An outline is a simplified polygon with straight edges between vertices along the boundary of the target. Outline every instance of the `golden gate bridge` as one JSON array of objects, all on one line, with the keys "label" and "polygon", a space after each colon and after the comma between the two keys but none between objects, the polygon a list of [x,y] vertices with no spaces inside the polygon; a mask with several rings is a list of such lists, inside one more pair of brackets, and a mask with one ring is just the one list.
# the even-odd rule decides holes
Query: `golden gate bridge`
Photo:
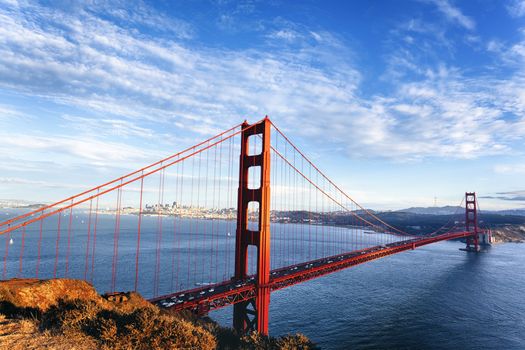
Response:
[{"label": "golden gate bridge", "polygon": [[475,193],[465,193],[465,212],[456,212],[445,225],[431,233],[412,234],[390,225],[374,212],[361,206],[327,176],[267,117],[254,124],[242,123],[180,152],[118,178],[65,199],[13,217],[0,223],[0,234],[4,236],[2,278],[78,278],[93,283],[98,290],[108,292],[127,290],[138,291],[158,306],[175,310],[188,310],[201,315],[232,304],[234,328],[241,333],[253,330],[268,335],[270,293],[275,291],[363,263],[444,240],[466,239],[466,251],[478,252],[481,244],[490,242],[490,231],[478,227],[478,205]]}]

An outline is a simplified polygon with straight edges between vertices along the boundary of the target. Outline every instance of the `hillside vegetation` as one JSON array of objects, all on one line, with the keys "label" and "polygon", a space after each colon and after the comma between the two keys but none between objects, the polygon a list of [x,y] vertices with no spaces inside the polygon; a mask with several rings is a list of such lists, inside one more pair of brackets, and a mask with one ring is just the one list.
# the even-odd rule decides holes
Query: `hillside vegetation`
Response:
[{"label": "hillside vegetation", "polygon": [[173,314],[162,310],[151,304],[135,293],[124,293],[119,301],[111,301],[99,295],[91,285],[83,281],[67,279],[43,280],[12,280],[0,282],[0,348],[17,349],[198,349],[206,350],[217,349],[316,349],[315,345],[302,335],[287,336],[279,338],[264,337],[255,333],[242,337],[237,336],[232,330],[220,327],[209,319],[198,319],[189,315]]}]

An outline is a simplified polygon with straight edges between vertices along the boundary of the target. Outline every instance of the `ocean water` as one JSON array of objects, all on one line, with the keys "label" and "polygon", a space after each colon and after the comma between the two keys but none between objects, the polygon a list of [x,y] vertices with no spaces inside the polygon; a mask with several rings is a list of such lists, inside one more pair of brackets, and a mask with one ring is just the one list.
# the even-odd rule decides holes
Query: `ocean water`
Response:
[{"label": "ocean water", "polygon": [[[364,264],[273,293],[270,310],[270,334],[277,335],[300,332],[308,336],[324,349],[525,349],[525,244],[504,244],[495,246],[485,253],[468,253],[458,250],[464,245],[459,242],[441,242]],[[231,323],[231,308],[214,311],[210,316],[226,326]]]},{"label": "ocean water", "polygon": [[[477,254],[458,251],[464,245],[459,242],[441,242],[377,260],[275,292],[271,296],[270,319],[270,334],[277,335],[301,332],[326,349],[525,349],[525,244],[505,244],[494,246],[486,252]],[[233,274],[235,222],[218,220],[192,220],[170,217],[163,218],[160,231],[158,217],[143,217],[139,260],[138,291],[147,298],[226,279]],[[39,226],[34,224],[26,228],[23,250],[21,230],[0,239],[0,257],[4,258],[2,273],[4,278],[33,277],[38,265],[40,278],[53,278],[55,266],[57,277],[66,277],[65,265],[68,260],[68,278],[88,278],[100,292],[111,291],[116,218],[104,214],[97,218],[97,239],[93,238],[93,226],[88,227],[89,217],[84,213],[73,213],[70,236],[70,248],[67,256],[69,216],[64,215],[59,223],[56,217],[46,220],[43,226],[39,265],[38,256]],[[286,224],[272,224],[272,268],[279,267],[349,250],[375,245],[395,238],[382,235],[370,235],[360,230],[336,229]],[[134,289],[137,240],[137,216],[123,216],[120,224],[116,268],[115,290],[125,291]],[[225,326],[231,326],[232,307],[210,312],[211,317]],[[320,237],[324,231],[332,233],[328,239]],[[19,213],[11,210],[6,217]]]}]

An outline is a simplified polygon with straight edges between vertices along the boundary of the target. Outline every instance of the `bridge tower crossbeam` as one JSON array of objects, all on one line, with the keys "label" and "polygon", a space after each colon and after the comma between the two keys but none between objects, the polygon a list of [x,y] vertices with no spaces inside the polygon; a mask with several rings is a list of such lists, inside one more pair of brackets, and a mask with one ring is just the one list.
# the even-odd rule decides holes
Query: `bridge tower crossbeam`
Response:
[{"label": "bridge tower crossbeam", "polygon": [[[238,206],[235,259],[235,280],[246,280],[248,276],[248,246],[254,246],[257,250],[256,293],[255,298],[234,304],[233,325],[237,332],[242,334],[251,331],[257,331],[262,334],[268,335],[269,308],[270,298],[270,173],[270,134],[271,124],[270,119],[266,118],[256,124],[251,126],[246,122],[242,124],[239,185],[238,194]],[[258,226],[257,230],[250,230],[248,226],[249,217],[248,208],[250,202],[255,202],[259,204]],[[249,171],[250,167],[259,167],[260,175],[260,183],[258,188],[249,188]],[[262,150],[260,154],[249,154],[249,138],[260,136],[262,140]]]}]

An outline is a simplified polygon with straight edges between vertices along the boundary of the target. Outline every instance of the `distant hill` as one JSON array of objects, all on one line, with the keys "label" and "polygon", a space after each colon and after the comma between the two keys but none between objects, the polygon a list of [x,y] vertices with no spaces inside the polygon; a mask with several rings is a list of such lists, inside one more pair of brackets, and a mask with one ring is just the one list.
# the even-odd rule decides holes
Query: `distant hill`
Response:
[{"label": "distant hill", "polygon": [[[452,225],[456,224],[459,228],[464,227],[464,208],[456,207],[444,207],[447,211],[442,208],[411,208],[417,211],[420,209],[428,209],[432,214],[425,214],[407,211],[399,211],[379,212],[375,213],[380,219],[397,228],[412,234],[427,234],[435,231],[445,225]],[[273,211],[271,218],[272,222],[289,223],[307,223],[333,225],[350,226],[356,223],[355,214],[361,217],[365,220],[370,219],[370,214],[361,211],[358,213],[339,212],[335,213],[323,213],[303,211]],[[482,212],[479,218],[480,226],[493,228],[512,225],[525,226],[525,216],[517,215],[505,215],[486,212]],[[448,214],[439,214],[429,209],[441,209]],[[456,212],[457,215],[451,216]],[[454,209],[458,209],[457,213]]]},{"label": "distant hill", "polygon": [[501,215],[508,215],[521,216],[525,216],[525,209],[508,209],[510,210],[491,211],[487,211],[481,210],[481,213],[487,213]]},{"label": "distant hill", "polygon": [[41,203],[24,200],[12,199],[0,199],[0,208],[20,208],[33,209],[37,209],[46,205]]},{"label": "distant hill", "polygon": [[[422,214],[402,212],[384,212],[377,214],[381,219],[395,227],[399,228],[409,233],[422,234],[432,232],[448,222],[451,218],[451,214],[445,215]],[[525,225],[525,216],[515,215],[506,215],[483,212],[479,217],[481,227],[496,227],[508,225],[517,225],[521,226]],[[463,224],[464,218],[464,213],[460,212],[453,221],[457,221],[460,228]]]},{"label": "distant hill", "polygon": [[461,212],[465,208],[457,206],[445,206],[441,207],[413,207],[396,211],[397,212],[417,214],[426,215],[450,215]]},{"label": "distant hill", "polygon": [[[425,215],[452,215],[456,213],[460,213],[464,211],[464,207],[454,206],[445,206],[441,207],[413,207],[394,211],[400,213],[405,213]],[[510,209],[506,210],[502,210],[498,211],[490,210],[481,210],[481,214],[507,215],[518,216],[525,216],[525,209]]]}]

